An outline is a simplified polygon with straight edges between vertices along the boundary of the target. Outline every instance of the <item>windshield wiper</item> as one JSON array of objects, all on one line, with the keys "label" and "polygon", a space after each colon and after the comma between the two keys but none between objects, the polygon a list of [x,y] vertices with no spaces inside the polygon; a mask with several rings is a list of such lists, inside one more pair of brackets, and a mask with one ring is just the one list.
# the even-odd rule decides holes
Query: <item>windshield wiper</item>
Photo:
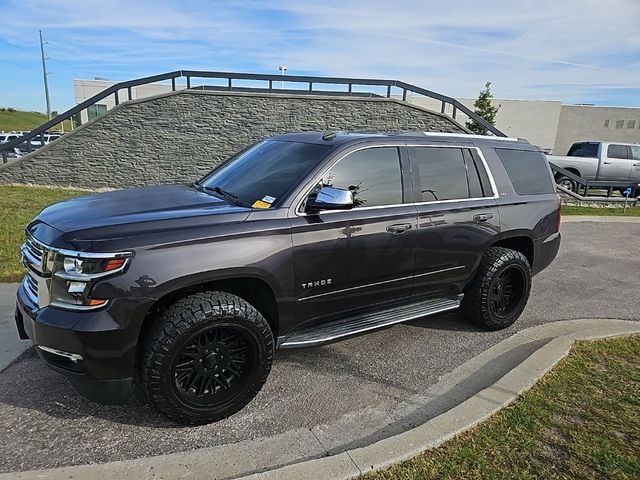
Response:
[{"label": "windshield wiper", "polygon": [[241,206],[245,206],[239,200],[237,195],[231,192],[225,190],[218,186],[210,187],[202,185],[198,180],[194,184],[195,187],[199,189],[217,194],[221,196],[230,203]]}]

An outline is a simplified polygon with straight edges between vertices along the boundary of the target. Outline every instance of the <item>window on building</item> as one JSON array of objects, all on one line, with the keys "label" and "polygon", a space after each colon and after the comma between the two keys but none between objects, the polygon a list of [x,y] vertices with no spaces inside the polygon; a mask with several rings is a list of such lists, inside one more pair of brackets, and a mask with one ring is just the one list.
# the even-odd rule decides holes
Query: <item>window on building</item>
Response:
[{"label": "window on building", "polygon": [[95,104],[88,107],[87,108],[88,121],[92,120],[102,114],[106,113],[107,109],[106,105],[102,104]]},{"label": "window on building", "polygon": [[403,193],[399,155],[397,147],[379,147],[360,150],[348,155],[331,168],[322,181],[322,185],[351,190],[353,194],[355,207],[363,207],[399,204],[403,203]]},{"label": "window on building", "polygon": [[555,187],[551,176],[546,158],[544,155],[538,152],[501,149],[496,149],[517,194],[522,195],[555,193]]},{"label": "window on building", "polygon": [[634,129],[636,124],[636,121],[634,120],[628,120],[627,123],[627,129]]},{"label": "window on building", "polygon": [[[422,202],[462,199],[469,198],[470,194],[467,176],[467,172],[462,149],[456,148],[416,147],[410,149],[410,154],[413,167],[418,173],[421,195],[417,199]],[[480,186],[477,172],[473,171],[475,178],[472,184],[475,196]]]},{"label": "window on building", "polygon": [[624,127],[624,120],[617,120],[616,123],[615,129],[620,129]]},{"label": "window on building", "polygon": [[609,128],[610,121],[608,119],[604,121],[604,128]]}]

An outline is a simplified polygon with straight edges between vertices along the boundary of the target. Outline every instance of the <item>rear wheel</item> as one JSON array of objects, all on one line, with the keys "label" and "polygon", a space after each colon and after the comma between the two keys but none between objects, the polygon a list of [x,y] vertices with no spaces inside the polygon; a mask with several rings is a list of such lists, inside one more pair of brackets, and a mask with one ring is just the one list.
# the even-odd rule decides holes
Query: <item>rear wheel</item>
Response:
[{"label": "rear wheel", "polygon": [[572,192],[577,192],[577,184],[575,181],[568,177],[563,175],[559,175],[556,179],[556,183],[561,186]]},{"label": "rear wheel", "polygon": [[468,321],[486,330],[497,330],[505,328],[513,324],[521,314],[525,307],[529,296],[531,284],[531,275],[530,266],[525,256],[517,251],[501,247],[491,247],[486,251],[474,278],[466,288],[462,306],[463,313]]},{"label": "rear wheel", "polygon": [[142,354],[141,371],[138,388],[149,403],[165,415],[182,423],[199,424],[216,421],[235,413],[252,400],[265,382],[271,367],[274,348],[273,338],[269,325],[262,315],[246,301],[236,296],[222,292],[205,292],[192,295],[178,301],[163,312],[157,323],[146,339]]}]

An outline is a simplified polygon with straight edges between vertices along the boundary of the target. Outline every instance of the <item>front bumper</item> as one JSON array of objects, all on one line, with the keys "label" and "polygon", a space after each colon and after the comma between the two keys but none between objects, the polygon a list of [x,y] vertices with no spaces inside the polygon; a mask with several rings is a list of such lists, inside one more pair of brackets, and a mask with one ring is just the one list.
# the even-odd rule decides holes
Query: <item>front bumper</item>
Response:
[{"label": "front bumper", "polygon": [[132,381],[138,330],[129,323],[125,326],[118,322],[124,312],[132,312],[133,300],[125,299],[114,299],[104,309],[88,312],[67,311],[51,307],[40,308],[32,302],[22,283],[18,289],[17,296],[15,319],[21,338],[27,337],[31,339],[40,355],[49,367],[67,377],[79,393],[92,401],[110,404],[125,403],[132,394]]}]

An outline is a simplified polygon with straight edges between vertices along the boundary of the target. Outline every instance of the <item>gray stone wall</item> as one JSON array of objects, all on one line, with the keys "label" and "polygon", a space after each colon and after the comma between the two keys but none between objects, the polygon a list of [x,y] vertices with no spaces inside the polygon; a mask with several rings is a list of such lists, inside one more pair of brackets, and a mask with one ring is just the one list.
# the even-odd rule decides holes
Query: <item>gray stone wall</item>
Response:
[{"label": "gray stone wall", "polygon": [[297,131],[421,131],[466,132],[461,126],[446,116],[398,101],[382,98],[354,98],[182,91],[122,104],[57,141],[10,165],[0,168],[0,183],[21,183],[92,188],[116,188],[167,183],[192,182],[237,151],[258,140],[276,134]]}]

